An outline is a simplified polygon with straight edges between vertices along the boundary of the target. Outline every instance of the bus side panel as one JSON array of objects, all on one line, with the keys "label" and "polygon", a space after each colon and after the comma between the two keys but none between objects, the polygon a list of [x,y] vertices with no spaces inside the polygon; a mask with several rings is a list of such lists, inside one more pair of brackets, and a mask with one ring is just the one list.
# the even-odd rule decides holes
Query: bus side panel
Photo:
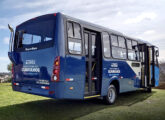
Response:
[{"label": "bus side panel", "polygon": [[136,78],[135,79],[136,74],[128,64],[126,61],[107,60],[103,60],[103,75],[102,84],[101,95],[103,96],[107,95],[108,88],[110,84],[113,80],[117,80],[119,83],[119,91],[120,93],[129,91],[133,91],[137,89],[135,86]]},{"label": "bus side panel", "polygon": [[86,64],[85,61],[85,57],[81,56],[67,55],[66,54],[65,75],[65,83],[64,81],[65,85],[64,85],[65,87],[64,98],[73,99],[83,99],[84,95],[85,79],[86,67],[85,69]]}]

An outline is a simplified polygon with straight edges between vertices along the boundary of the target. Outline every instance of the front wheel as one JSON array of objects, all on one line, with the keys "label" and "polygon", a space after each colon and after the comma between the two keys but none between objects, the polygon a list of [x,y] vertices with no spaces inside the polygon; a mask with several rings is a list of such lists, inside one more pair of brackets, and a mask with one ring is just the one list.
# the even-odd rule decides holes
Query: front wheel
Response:
[{"label": "front wheel", "polygon": [[110,85],[108,89],[108,91],[107,96],[104,97],[104,101],[105,100],[107,104],[114,104],[116,100],[117,96],[117,94],[116,89],[114,85]]}]

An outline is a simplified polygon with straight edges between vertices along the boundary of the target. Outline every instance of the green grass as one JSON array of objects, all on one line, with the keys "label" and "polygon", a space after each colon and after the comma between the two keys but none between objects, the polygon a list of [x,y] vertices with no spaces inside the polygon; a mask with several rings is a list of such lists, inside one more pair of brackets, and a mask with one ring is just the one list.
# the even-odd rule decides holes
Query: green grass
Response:
[{"label": "green grass", "polygon": [[93,120],[97,119],[100,120],[112,120],[110,119],[119,120],[164,120],[165,118],[165,90],[162,90],[154,89],[152,93],[145,93],[141,91],[132,92],[128,93],[122,94],[118,97],[118,99],[114,105],[105,105],[101,99],[78,100],[55,100],[37,96],[12,91],[10,84],[0,84],[0,120],[62,120],[74,119],[81,120],[86,120],[84,119]]}]

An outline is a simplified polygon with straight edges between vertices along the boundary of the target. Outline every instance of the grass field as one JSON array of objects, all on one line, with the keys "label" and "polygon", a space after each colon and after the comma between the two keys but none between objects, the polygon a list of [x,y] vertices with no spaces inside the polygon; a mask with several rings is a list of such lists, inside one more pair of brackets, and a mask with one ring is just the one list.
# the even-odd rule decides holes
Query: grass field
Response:
[{"label": "grass field", "polygon": [[103,120],[114,120],[164,120],[165,118],[165,90],[154,89],[152,93],[145,93],[141,91],[138,91],[129,93],[121,94],[115,104],[116,105],[106,105],[99,99],[93,99],[82,101],[84,100],[55,100],[37,96],[31,95],[26,94],[12,91],[10,84],[0,84],[0,120],[66,120],[71,119],[84,120],[88,119],[89,120],[96,120],[94,119]]}]

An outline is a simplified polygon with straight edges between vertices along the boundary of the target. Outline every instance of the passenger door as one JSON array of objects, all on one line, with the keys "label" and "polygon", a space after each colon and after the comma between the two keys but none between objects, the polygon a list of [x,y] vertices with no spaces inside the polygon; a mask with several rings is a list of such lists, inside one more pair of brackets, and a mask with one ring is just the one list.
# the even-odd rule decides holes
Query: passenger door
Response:
[{"label": "passenger door", "polygon": [[99,33],[91,31],[84,30],[85,48],[86,64],[86,75],[85,90],[85,94],[86,96],[91,95],[95,95],[100,93],[100,89],[101,83],[100,85],[101,77],[101,42],[100,38],[101,38]]},{"label": "passenger door", "polygon": [[159,69],[157,60],[156,51],[154,46],[147,46],[147,44],[142,44],[139,46],[141,55],[142,63],[142,78],[141,87],[153,87],[158,86],[159,82]]},{"label": "passenger door", "polygon": [[159,51],[157,47],[153,46],[150,47],[150,53],[151,63],[150,67],[151,66],[150,70],[151,72],[151,80],[152,82],[151,83],[152,87],[157,87],[159,84],[159,65],[158,61]]}]

